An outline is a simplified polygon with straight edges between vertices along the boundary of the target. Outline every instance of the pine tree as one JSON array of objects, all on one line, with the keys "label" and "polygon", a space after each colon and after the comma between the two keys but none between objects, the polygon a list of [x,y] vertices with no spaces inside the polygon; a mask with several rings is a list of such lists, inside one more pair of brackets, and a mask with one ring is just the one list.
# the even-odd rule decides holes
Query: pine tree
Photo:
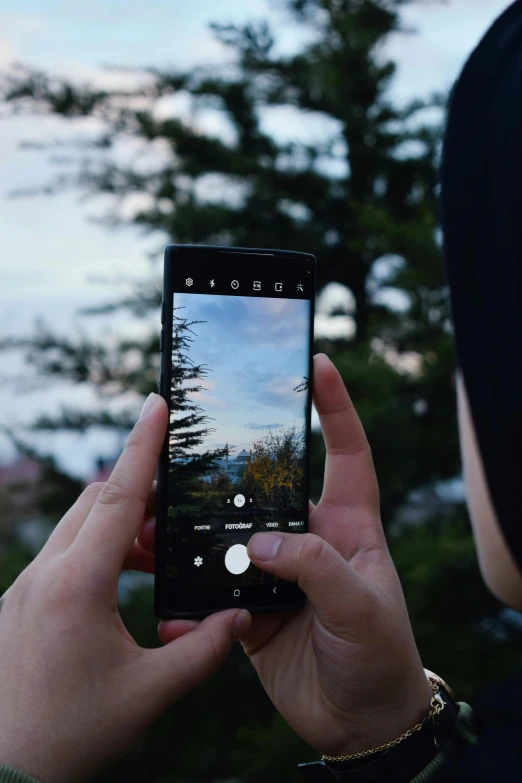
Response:
[{"label": "pine tree", "polygon": [[[105,127],[89,146],[89,158],[59,178],[53,187],[78,186],[83,192],[114,195],[116,205],[130,195],[143,195],[149,202],[129,221],[173,241],[303,249],[318,255],[320,288],[332,280],[345,284],[354,296],[354,332],[349,340],[320,340],[317,347],[330,353],[340,368],[367,429],[381,479],[381,494],[385,520],[414,487],[432,484],[459,470],[452,382],[454,364],[448,322],[447,299],[436,232],[437,153],[441,123],[425,123],[425,109],[442,104],[438,96],[396,108],[388,96],[396,65],[383,57],[383,43],[401,29],[400,0],[285,0],[282,4],[294,23],[314,33],[296,54],[279,54],[275,34],[264,21],[238,27],[214,24],[214,32],[235,57],[235,66],[221,71],[202,67],[185,73],[149,68],[149,83],[126,93],[83,86],[28,69],[15,70],[4,81],[4,98],[14,109],[59,115],[74,127],[74,119],[94,115]],[[155,389],[158,371],[158,332],[109,347],[102,339],[78,341],[42,330],[32,340],[18,342],[37,373],[96,386],[104,401],[131,389],[143,395]],[[321,115],[325,120],[325,138],[318,142],[279,142],[263,129],[263,114],[278,107],[291,107],[299,123]],[[158,99],[188,94],[195,110],[209,106],[218,111],[230,129],[227,138],[207,133],[185,118],[159,118],[154,110]],[[106,405],[100,414],[66,408],[59,417],[39,419],[37,426],[48,428],[129,427],[136,415],[134,407],[111,416]],[[99,308],[98,313],[124,308],[137,317],[159,310],[160,288],[158,280],[146,281],[124,298]],[[168,159],[153,170],[145,171],[132,161],[120,164],[113,154],[121,140],[131,137],[151,151],[160,144]],[[106,219],[110,226],[124,222],[116,206]],[[320,477],[312,483],[315,497],[320,491]],[[393,295],[403,304],[399,311],[393,302]],[[318,441],[316,451],[318,465],[322,454]]]},{"label": "pine tree", "polygon": [[193,399],[193,395],[206,390],[202,383],[210,371],[206,365],[195,364],[190,355],[190,347],[195,335],[194,327],[206,321],[189,320],[177,314],[181,308],[175,308],[173,315],[172,340],[172,366],[170,396],[171,400],[171,412],[169,446],[169,496],[170,500],[169,515],[171,519],[178,517],[188,517],[199,518],[204,512],[206,507],[212,508],[215,498],[211,493],[198,491],[200,487],[201,477],[217,466],[217,460],[227,456],[229,452],[228,444],[225,448],[197,451],[208,435],[215,430],[209,426],[211,419]]}]

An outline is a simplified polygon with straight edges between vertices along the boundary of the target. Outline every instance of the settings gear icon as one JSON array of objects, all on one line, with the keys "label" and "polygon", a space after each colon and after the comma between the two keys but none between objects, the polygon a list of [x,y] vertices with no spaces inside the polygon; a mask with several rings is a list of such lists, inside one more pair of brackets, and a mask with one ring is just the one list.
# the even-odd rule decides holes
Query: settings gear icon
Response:
[{"label": "settings gear icon", "polygon": [[190,287],[193,285],[193,279],[189,277],[189,278],[186,279],[186,285]]},{"label": "settings gear icon", "polygon": [[196,556],[194,560],[194,564],[196,567],[200,567],[203,563],[203,559],[199,556]]}]

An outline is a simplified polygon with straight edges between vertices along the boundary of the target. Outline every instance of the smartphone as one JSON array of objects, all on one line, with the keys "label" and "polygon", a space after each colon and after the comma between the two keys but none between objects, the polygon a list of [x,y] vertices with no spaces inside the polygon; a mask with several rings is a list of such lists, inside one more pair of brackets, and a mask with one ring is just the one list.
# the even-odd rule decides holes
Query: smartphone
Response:
[{"label": "smartphone", "polygon": [[301,607],[305,597],[297,584],[278,579],[258,569],[249,561],[246,544],[255,532],[273,530],[301,534],[308,528],[309,462],[315,274],[315,257],[307,253],[264,249],[169,244],[165,250],[162,314],[160,391],[169,406],[169,427],[158,470],[155,594],[155,614],[162,618],[201,617],[233,606],[255,612],[271,612]]}]

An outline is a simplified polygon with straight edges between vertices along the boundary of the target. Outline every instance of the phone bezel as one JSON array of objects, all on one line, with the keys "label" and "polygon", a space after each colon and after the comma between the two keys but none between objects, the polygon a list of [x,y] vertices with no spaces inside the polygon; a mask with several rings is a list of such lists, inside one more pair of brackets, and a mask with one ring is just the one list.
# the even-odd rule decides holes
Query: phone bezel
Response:
[{"label": "phone bezel", "polygon": [[[196,590],[191,588],[179,589],[180,602],[178,607],[169,606],[169,593],[166,583],[168,455],[168,433],[160,457],[158,472],[156,526],[156,561],[154,591],[154,610],[157,617],[164,618],[179,618],[200,617],[235,606],[248,609],[251,613],[276,612],[296,609],[304,604],[306,597],[297,585],[287,583],[283,586],[278,586],[279,592],[272,598],[270,592],[274,593],[271,586],[256,586],[240,587],[244,594],[238,602],[226,598],[230,588],[216,588],[210,597],[208,587]],[[313,352],[316,276],[316,259],[312,254],[301,252],[260,248],[196,245],[173,245],[166,246],[164,258],[163,293],[161,315],[162,324],[161,341],[161,370],[159,390],[170,408],[172,329],[167,327],[172,323],[173,301],[173,271],[175,263],[183,255],[196,254],[215,255],[218,263],[220,254],[224,252],[240,256],[263,255],[277,256],[283,264],[285,259],[300,260],[312,273],[311,278],[312,286],[309,339],[309,368],[310,390],[307,407],[306,428],[307,445],[306,452],[306,475],[305,479],[306,497],[309,497],[311,417],[313,378]],[[297,534],[308,531],[308,507],[305,512],[305,530]]]}]

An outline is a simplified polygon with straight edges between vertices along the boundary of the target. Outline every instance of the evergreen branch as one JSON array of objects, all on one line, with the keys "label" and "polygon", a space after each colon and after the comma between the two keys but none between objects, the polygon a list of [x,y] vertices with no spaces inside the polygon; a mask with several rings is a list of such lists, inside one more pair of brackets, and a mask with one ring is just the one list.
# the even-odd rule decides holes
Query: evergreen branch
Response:
[{"label": "evergreen branch", "polygon": [[135,424],[139,414],[139,409],[115,412],[106,411],[85,411],[63,406],[60,413],[54,416],[42,415],[38,416],[32,425],[32,429],[39,431],[48,431],[52,432],[65,431],[84,433],[93,427],[124,432],[129,432]]},{"label": "evergreen branch", "polygon": [[31,374],[52,379],[66,380],[78,384],[92,384],[100,395],[114,396],[125,391],[137,391],[141,394],[147,394],[157,388],[157,380],[159,372],[159,337],[156,332],[139,341],[123,339],[116,340],[113,344],[93,341],[85,337],[68,338],[54,335],[40,322],[38,330],[32,337],[20,338],[10,338],[0,341],[0,351],[17,349],[22,352],[25,362],[31,369]]},{"label": "evergreen branch", "polygon": [[308,390],[309,386],[309,379],[306,377],[304,377],[302,382],[300,382],[297,386],[293,388],[293,392],[294,391],[300,392]]},{"label": "evergreen branch", "polygon": [[70,119],[98,114],[102,116],[102,110],[108,108],[116,100],[123,101],[140,96],[147,96],[151,91],[145,87],[124,90],[120,89],[103,90],[94,88],[87,83],[74,84],[69,80],[51,75],[26,65],[18,64],[2,75],[0,86],[0,97],[5,103],[13,105],[18,112],[23,107],[29,108],[34,112],[49,114],[57,114]]},{"label": "evergreen branch", "polygon": [[147,316],[150,312],[155,311],[159,314],[159,310],[162,296],[160,287],[155,280],[150,281],[144,280],[139,282],[134,292],[117,300],[99,305],[81,309],[79,314],[86,315],[102,315],[109,314],[123,310],[127,310],[135,316],[139,318]]}]

